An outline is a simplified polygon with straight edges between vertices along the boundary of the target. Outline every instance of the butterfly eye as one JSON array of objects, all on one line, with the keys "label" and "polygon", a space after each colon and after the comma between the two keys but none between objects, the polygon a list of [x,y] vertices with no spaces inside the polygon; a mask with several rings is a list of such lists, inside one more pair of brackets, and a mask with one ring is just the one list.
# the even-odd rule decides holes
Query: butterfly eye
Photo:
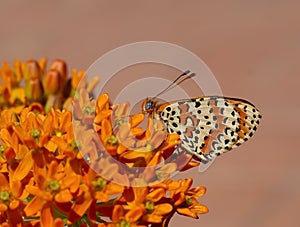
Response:
[{"label": "butterfly eye", "polygon": [[145,109],[146,111],[152,109],[153,107],[153,101],[148,101],[145,106]]}]

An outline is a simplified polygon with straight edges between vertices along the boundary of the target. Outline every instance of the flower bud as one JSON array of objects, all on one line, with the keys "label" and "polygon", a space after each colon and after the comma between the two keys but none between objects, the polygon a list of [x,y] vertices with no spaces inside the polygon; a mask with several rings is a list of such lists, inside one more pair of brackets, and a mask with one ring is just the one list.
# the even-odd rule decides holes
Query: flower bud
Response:
[{"label": "flower bud", "polygon": [[43,97],[43,87],[41,81],[37,78],[33,79],[31,79],[26,81],[25,88],[25,96],[28,100],[28,101],[32,102],[37,101],[41,101]]},{"label": "flower bud", "polygon": [[67,68],[66,63],[62,60],[57,59],[57,60],[54,61],[50,67],[50,69],[54,69],[59,72],[62,78],[64,84],[65,80],[66,82],[67,76]]},{"label": "flower bud", "polygon": [[60,92],[62,90],[63,82],[61,78],[60,74],[57,70],[53,69],[50,69],[47,73],[43,81],[43,84],[45,91],[46,94],[56,94]]},{"label": "flower bud", "polygon": [[35,79],[41,79],[42,75],[40,67],[38,63],[39,62],[37,62],[33,60],[28,60],[25,64],[24,72],[24,76],[26,80]]}]

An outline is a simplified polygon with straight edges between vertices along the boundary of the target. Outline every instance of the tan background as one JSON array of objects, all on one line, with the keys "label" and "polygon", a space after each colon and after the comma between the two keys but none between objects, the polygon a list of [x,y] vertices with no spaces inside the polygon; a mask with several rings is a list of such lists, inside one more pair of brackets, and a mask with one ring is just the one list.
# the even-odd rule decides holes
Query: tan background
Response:
[{"label": "tan background", "polygon": [[171,222],[171,226],[200,226],[211,227],[220,226],[243,227],[261,226],[265,227],[284,226],[300,226],[299,212],[300,208],[299,120],[300,114],[299,102],[300,60],[300,28],[299,1],[272,1],[268,0],[256,1],[162,1],[80,1],[76,0],[62,1],[55,0],[50,2],[28,1],[0,1],[0,61],[12,63],[15,58],[23,60],[46,56],[50,59],[59,57],[65,59],[71,67],[85,69],[95,60],[107,51],[125,44],[138,41],[155,40],[175,43],[192,51],[204,60],[214,73],[226,96],[241,97],[252,101],[263,113],[263,119],[260,127],[253,139],[234,151],[219,158],[207,172],[200,174],[195,170],[185,173],[181,177],[195,176],[195,185],[203,184],[209,189],[202,201],[210,208],[210,213],[196,220],[178,216]]}]

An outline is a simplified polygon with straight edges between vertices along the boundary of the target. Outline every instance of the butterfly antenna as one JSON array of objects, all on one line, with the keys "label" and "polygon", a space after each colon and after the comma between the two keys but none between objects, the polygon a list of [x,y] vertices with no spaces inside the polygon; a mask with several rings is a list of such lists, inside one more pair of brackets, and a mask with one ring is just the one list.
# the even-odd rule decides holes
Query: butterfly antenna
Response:
[{"label": "butterfly antenna", "polygon": [[184,76],[186,76],[186,75],[190,77],[188,78],[190,78],[196,75],[195,73],[188,74],[192,71],[189,70],[187,70],[180,75],[167,87],[159,93],[154,97],[152,98],[154,99],[161,95],[162,94],[166,92],[170,89],[171,89],[176,86],[176,82],[181,78]]}]

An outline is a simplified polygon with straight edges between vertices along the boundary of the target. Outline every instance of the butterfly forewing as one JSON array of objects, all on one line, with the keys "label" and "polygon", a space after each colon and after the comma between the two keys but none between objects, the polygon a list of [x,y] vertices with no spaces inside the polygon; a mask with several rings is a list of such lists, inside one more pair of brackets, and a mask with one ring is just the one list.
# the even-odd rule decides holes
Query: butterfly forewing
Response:
[{"label": "butterfly forewing", "polygon": [[252,136],[258,125],[261,117],[258,110],[250,103],[244,100],[220,97],[213,96],[211,97],[202,97],[180,101],[167,105],[162,108],[158,108],[157,117],[163,120],[167,128],[169,133],[176,133],[180,135],[181,141],[181,147],[202,160],[203,162],[211,160],[216,156],[228,151],[244,142]]}]

